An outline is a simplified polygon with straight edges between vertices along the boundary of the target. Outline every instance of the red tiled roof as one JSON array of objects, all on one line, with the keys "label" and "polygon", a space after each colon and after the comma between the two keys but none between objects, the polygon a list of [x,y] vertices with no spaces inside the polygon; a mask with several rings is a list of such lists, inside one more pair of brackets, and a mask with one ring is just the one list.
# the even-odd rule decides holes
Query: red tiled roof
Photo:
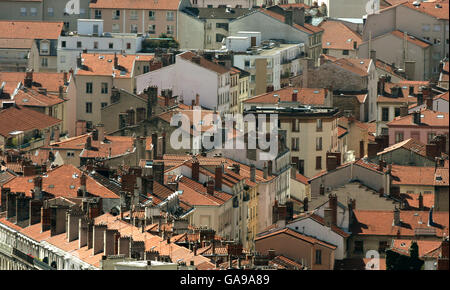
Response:
[{"label": "red tiled roof", "polygon": [[391,173],[393,177],[392,185],[416,185],[429,186],[433,186],[434,182],[434,178],[435,168],[433,167],[406,166],[393,164]]},{"label": "red tiled roof", "polygon": [[[200,58],[200,64],[198,64],[206,69],[211,70],[219,74],[223,74],[229,72],[230,70],[223,66],[216,63],[212,62],[201,56],[199,56]],[[179,56],[188,61],[193,62],[192,59],[194,56],[198,56],[198,55],[192,52],[188,51],[183,53],[179,54]]]},{"label": "red tiled roof", "polygon": [[159,0],[155,1],[143,0],[98,0],[95,2],[91,2],[89,5],[90,8],[115,9],[121,9],[154,10],[177,10],[179,5],[180,0]]},{"label": "red tiled roof", "polygon": [[[414,6],[412,2],[407,2],[401,5],[407,7],[416,11],[427,14],[438,19],[450,20],[449,19],[449,2],[447,1],[430,1],[426,2],[420,2],[420,6]],[[440,4],[441,8],[436,8],[436,3]]]},{"label": "red tiled roof", "polygon": [[[47,89],[47,92],[52,92],[59,93],[59,86],[65,86],[64,81],[64,73],[46,72],[33,72],[33,84],[32,89],[36,90],[40,87]],[[0,83],[5,82],[8,84],[11,83],[12,90],[4,90],[5,92],[12,93],[17,86],[19,82],[24,83],[26,72],[0,72]],[[71,74],[68,74],[68,78],[70,78]]]},{"label": "red tiled roof", "polygon": [[132,78],[132,70],[133,70],[135,61],[139,60],[141,56],[130,54],[124,55],[120,54],[116,54],[118,61],[118,68],[114,68],[114,54],[88,53],[82,53],[82,59],[83,65],[87,66],[87,70],[83,69],[77,69],[76,74],[79,75],[93,76],[96,75],[107,76],[111,76],[114,74],[114,78]]},{"label": "red tiled roof", "polygon": [[435,235],[438,237],[442,237],[444,233],[448,234],[449,220],[449,212],[433,212],[433,222],[439,226],[428,226],[428,220],[429,212],[425,211],[400,211],[400,219],[403,225],[399,226],[393,225],[394,211],[355,210],[353,212],[357,223],[352,226],[351,231],[353,235],[372,235],[395,236],[408,236],[415,237],[416,235],[415,230],[422,231],[431,231],[435,230]]},{"label": "red tiled roof", "polygon": [[273,236],[282,234],[291,236],[309,243],[313,245],[321,245],[329,248],[333,250],[337,248],[337,246],[330,244],[312,237],[305,235],[302,234],[288,228],[284,228],[273,232],[265,233],[255,238],[255,241],[257,241],[268,238]]},{"label": "red tiled roof", "polygon": [[[293,27],[308,34],[312,34],[320,32],[324,31],[323,30],[322,28],[318,27],[305,23],[303,27],[297,24],[293,23]],[[279,21],[285,23],[285,17],[282,15],[270,10],[264,9],[259,9],[258,11]]]},{"label": "red tiled roof", "polygon": [[449,92],[445,92],[445,93],[437,95],[433,98],[434,100],[438,99],[442,99],[447,101],[448,103],[449,101]]},{"label": "red tiled roof", "polygon": [[278,255],[280,256],[276,256],[273,260],[269,262],[270,264],[282,266],[283,268],[290,269],[294,269],[299,270],[303,269],[303,266],[299,263],[282,255]]},{"label": "red tiled roof", "polygon": [[339,138],[343,137],[347,132],[348,134],[348,130],[345,128],[341,126],[338,126],[338,138]]},{"label": "red tiled roof", "polygon": [[[66,100],[62,99],[57,95],[53,95],[48,93],[46,94],[42,94],[35,90],[26,90],[28,91],[19,90],[15,96],[14,95],[14,100],[17,105],[29,107],[50,107],[61,103]],[[0,100],[1,102],[5,100]]]},{"label": "red tiled roof", "polygon": [[295,177],[294,179],[302,183],[303,184],[309,184],[309,182],[308,178],[301,174],[297,172],[296,173]]},{"label": "red tiled roof", "polygon": [[[77,191],[80,186],[80,177],[82,173],[79,169],[72,165],[67,164],[58,167],[52,170],[47,172],[47,175],[42,177],[42,190],[51,194],[56,197],[77,198]],[[24,192],[26,195],[31,197],[31,189],[34,189],[33,176],[18,176],[3,185],[3,186],[11,189],[11,192]],[[96,181],[91,177],[87,175],[86,185],[86,189],[90,194],[104,198],[112,198],[114,199],[119,198],[116,194]]]},{"label": "red tiled roof", "polygon": [[449,176],[448,159],[447,162],[447,166],[442,168],[437,168],[435,173],[434,180],[434,185],[437,186],[449,186]]},{"label": "red tiled roof", "polygon": [[293,102],[292,96],[294,90],[297,90],[297,102],[307,105],[324,105],[327,92],[327,89],[301,88],[290,87],[286,87],[279,90],[259,95],[248,99],[243,102],[246,103],[255,103],[274,104],[278,104],[278,98],[273,95],[277,94],[281,102]]},{"label": "red tiled roof", "polygon": [[449,128],[449,114],[447,113],[428,110],[423,110],[420,112],[421,116],[421,123],[420,125],[413,123],[413,114],[408,115],[403,117],[397,117],[386,125],[390,126],[412,126],[416,127],[420,126],[435,127],[444,127]]},{"label": "red tiled roof", "polygon": [[409,150],[418,154],[425,157],[427,156],[426,153],[425,144],[424,144],[417,140],[412,138],[411,138],[395,144],[386,148],[382,151],[377,153],[377,155],[383,155],[389,152],[402,148]]},{"label": "red tiled roof", "polygon": [[183,194],[182,194],[179,199],[193,206],[197,206],[201,205],[206,206],[206,205],[213,206],[220,206],[233,197],[229,194],[221,192],[215,190],[213,195],[207,193],[206,187],[199,183],[184,176],[180,180],[178,184],[179,190],[183,190]]},{"label": "red tiled roof", "polygon": [[347,26],[341,22],[337,21],[332,21],[328,20],[321,23],[320,27],[324,29],[324,32],[322,36],[322,47],[325,49],[353,50],[355,50],[354,46],[354,42],[356,42],[358,47],[362,41],[361,36],[352,30]]},{"label": "red tiled roof", "polygon": [[[418,46],[424,48],[431,46],[431,44],[429,43],[414,37],[408,34],[407,37],[407,41],[410,43]],[[404,32],[397,30],[395,30],[390,33],[400,39],[405,39],[405,35]]]},{"label": "red tiled roof", "polygon": [[[419,257],[423,257],[424,255],[437,249],[441,247],[442,242],[440,241],[417,240],[416,240],[416,242],[418,246],[419,253]],[[409,251],[412,241],[413,240],[399,239],[394,239],[392,242],[391,249],[401,254],[409,256]]]},{"label": "red tiled roof", "polygon": [[396,77],[401,79],[404,80],[404,78],[396,73],[393,68],[392,65],[386,63],[378,59],[377,58],[376,65],[377,68],[385,71],[392,75],[395,75]]},{"label": "red tiled roof", "polygon": [[63,22],[20,21],[16,21],[0,20],[0,27],[3,27],[0,30],[0,38],[7,39],[43,39],[56,40],[60,36],[63,29]]},{"label": "red tiled roof", "polygon": [[5,137],[9,137],[11,132],[16,131],[23,131],[25,132],[36,129],[41,130],[58,124],[62,122],[61,120],[54,118],[31,109],[25,107],[18,106],[12,107],[0,111],[0,135]]},{"label": "red tiled roof", "polygon": [[346,70],[356,74],[360,76],[368,76],[368,67],[371,61],[370,59],[357,59],[341,58],[334,61],[332,61],[332,63]]},{"label": "red tiled roof", "polygon": [[[401,193],[401,197],[407,202],[410,208],[417,210],[419,210],[419,193]],[[423,203],[424,209],[422,210],[430,210],[431,208],[434,204],[435,199],[434,198],[434,194],[422,194],[423,199]]]}]

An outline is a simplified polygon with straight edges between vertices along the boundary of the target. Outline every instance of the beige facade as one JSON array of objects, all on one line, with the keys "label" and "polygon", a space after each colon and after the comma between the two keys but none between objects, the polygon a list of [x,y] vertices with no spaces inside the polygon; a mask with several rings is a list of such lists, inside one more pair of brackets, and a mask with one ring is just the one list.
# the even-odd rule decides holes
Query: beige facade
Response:
[{"label": "beige facade", "polygon": [[242,102],[247,99],[251,96],[249,90],[250,75],[247,73],[245,73],[240,75],[239,80],[239,85],[238,104],[238,113],[243,113],[243,104]]},{"label": "beige facade", "polygon": [[355,159],[362,158],[367,154],[368,145],[369,139],[368,141],[369,134],[366,126],[365,126],[360,122],[356,120],[349,118],[340,118],[338,122],[339,125],[347,129],[347,134],[341,139],[339,146],[341,148],[340,152],[344,154],[343,158],[343,162],[354,161]]},{"label": "beige facade", "polygon": [[[12,71],[23,72],[27,69],[32,69],[36,70],[39,66],[39,53],[37,49],[36,44],[34,40],[27,40],[17,39],[19,40],[0,39],[0,71]],[[16,42],[21,42],[20,44],[16,44]]]}]

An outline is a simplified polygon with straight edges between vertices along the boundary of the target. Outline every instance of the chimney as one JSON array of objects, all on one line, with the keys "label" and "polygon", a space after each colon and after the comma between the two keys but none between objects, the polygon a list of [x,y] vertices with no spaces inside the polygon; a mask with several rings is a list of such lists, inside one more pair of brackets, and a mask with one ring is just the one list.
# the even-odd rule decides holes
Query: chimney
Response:
[{"label": "chimney", "polygon": [[423,197],[422,193],[420,193],[418,199],[419,206],[419,210],[423,210],[424,208],[423,199]]},{"label": "chimney", "polygon": [[63,100],[64,98],[64,87],[60,85],[58,89],[58,97]]},{"label": "chimney", "polygon": [[79,221],[82,217],[83,215],[82,211],[78,208],[74,208],[67,212],[67,227],[66,225],[67,231],[66,230],[67,238],[67,242],[70,242],[78,239],[79,237]]},{"label": "chimney", "polygon": [[441,253],[440,257],[443,258],[449,259],[449,238],[447,235],[445,238],[444,236],[441,246]]},{"label": "chimney", "polygon": [[200,65],[201,59],[201,57],[197,55],[196,55],[194,56],[193,56],[191,60],[193,60],[191,61],[197,64]]},{"label": "chimney", "polygon": [[94,225],[93,230],[93,255],[95,255],[104,251],[104,240],[105,232],[107,228],[107,225],[105,224],[100,224],[98,225]]},{"label": "chimney", "polygon": [[215,190],[219,190],[218,191],[222,190],[222,176],[223,172],[222,165],[215,168]]},{"label": "chimney", "polygon": [[27,70],[26,73],[24,81],[24,86],[28,88],[31,88],[32,87],[33,79],[33,70]]},{"label": "chimney", "polygon": [[332,219],[333,211],[331,208],[325,208],[324,211],[324,218],[325,224],[327,227],[331,227],[332,223]]},{"label": "chimney", "polygon": [[410,96],[414,96],[414,86],[409,86],[409,94]]},{"label": "chimney", "polygon": [[308,197],[305,197],[303,200],[303,211],[306,212],[308,211],[308,204],[309,202]]},{"label": "chimney", "polygon": [[330,194],[329,197],[329,207],[331,210],[331,221],[332,225],[337,225],[337,203],[338,205],[337,196],[336,194]]},{"label": "chimney", "polygon": [[116,53],[114,53],[114,69],[117,69],[118,67],[118,58]]},{"label": "chimney", "polygon": [[64,84],[67,84],[68,82],[68,72],[64,72],[63,74],[63,78]]},{"label": "chimney", "polygon": [[[370,50],[370,58],[373,62],[375,64],[377,59],[376,56],[376,50],[372,50],[374,49]],[[355,45],[356,46],[355,44],[354,44],[354,49],[356,49]]]},{"label": "chimney", "polygon": [[400,210],[396,207],[395,206],[394,213],[394,224],[395,226],[399,226],[401,225],[400,216]]},{"label": "chimney", "polygon": [[34,185],[34,197],[35,201],[37,199],[42,200],[43,196],[42,195],[42,178],[41,176],[37,176],[33,179]]},{"label": "chimney", "polygon": [[87,246],[88,234],[88,224],[87,220],[83,217],[79,219],[79,224],[78,229],[79,227],[78,242],[78,247],[79,249],[85,246]]},{"label": "chimney", "polygon": [[250,167],[250,181],[255,182],[256,182],[256,168],[254,164],[251,164]]},{"label": "chimney", "polygon": [[240,173],[240,164],[236,164],[238,163],[234,164],[233,163],[233,167],[232,171],[237,174],[239,175]]},{"label": "chimney", "polygon": [[268,176],[272,176],[273,172],[273,163],[270,159],[268,162]]},{"label": "chimney", "polygon": [[151,137],[152,139],[152,150],[153,154],[152,155],[154,156],[152,156],[154,160],[158,158],[158,151],[157,153],[158,149],[158,137],[157,133],[152,133]]},{"label": "chimney", "polygon": [[297,24],[301,26],[304,26],[305,20],[305,9],[303,8],[293,8],[292,15],[293,19],[293,23]]},{"label": "chimney", "polygon": [[45,129],[43,133],[44,140],[43,147],[48,147],[50,144],[50,138],[51,138],[49,129]]},{"label": "chimney", "polygon": [[403,117],[408,115],[408,108],[405,104],[404,106],[401,106],[400,109],[400,117]]},{"label": "chimney", "polygon": [[210,179],[207,182],[207,193],[211,195],[214,195],[214,180]]},{"label": "chimney", "polygon": [[329,171],[335,170],[338,166],[338,160],[337,156],[333,155],[328,152],[327,151],[326,158],[326,170]]},{"label": "chimney", "polygon": [[56,126],[54,129],[54,142],[59,142],[60,140],[60,130],[59,126]]},{"label": "chimney", "polygon": [[105,138],[104,128],[104,124],[99,124],[96,126],[98,137],[98,141],[103,142]]},{"label": "chimney", "polygon": [[45,232],[44,231],[50,230],[51,221],[50,218],[51,214],[50,212],[50,208],[43,206],[41,209],[41,232]]},{"label": "chimney", "polygon": [[426,152],[426,156],[433,158],[438,157],[442,154],[441,153],[437,144],[426,144],[425,146]]},{"label": "chimney", "polygon": [[263,172],[263,178],[266,179],[268,178],[268,168],[266,163],[264,163]]},{"label": "chimney", "polygon": [[117,253],[115,247],[115,243],[116,235],[120,235],[119,234],[118,230],[110,229],[106,229],[104,232],[104,247],[103,251],[105,256],[114,255],[118,254]]},{"label": "chimney", "polygon": [[429,110],[433,110],[433,98],[431,97],[429,97],[425,99],[426,107]]},{"label": "chimney", "polygon": [[199,180],[199,162],[196,158],[194,161],[193,159],[192,166],[192,178],[193,180],[198,182]]},{"label": "chimney", "polygon": [[271,261],[272,260],[275,258],[276,254],[275,250],[273,249],[269,249],[268,252],[268,257]]},{"label": "chimney", "polygon": [[292,10],[289,10],[285,11],[285,24],[290,25],[288,26],[293,26],[293,12]]},{"label": "chimney", "polygon": [[195,100],[195,104],[196,106],[200,106],[199,98],[199,94],[196,94]]},{"label": "chimney", "polygon": [[130,255],[130,250],[129,252],[130,247],[131,237],[121,237],[119,238],[118,249],[118,254],[120,255],[124,255],[127,259]]},{"label": "chimney", "polygon": [[82,193],[83,198],[84,197],[87,197],[87,192],[86,185],[87,177],[85,173],[83,172],[81,176],[80,177],[80,189]]},{"label": "chimney", "polygon": [[85,146],[85,150],[86,149],[88,150],[92,148],[92,140],[91,136],[88,136],[86,140]]},{"label": "chimney", "polygon": [[421,112],[413,112],[413,124],[415,124],[420,125],[421,123]]},{"label": "chimney", "polygon": [[298,90],[296,89],[294,89],[292,95],[292,102],[297,102],[298,98],[297,100],[298,94]]},{"label": "chimney", "polygon": [[29,226],[36,224],[41,222],[41,215],[42,201],[38,200],[32,200],[30,201],[29,212]]},{"label": "chimney", "polygon": [[379,159],[378,163],[378,167],[377,170],[379,171],[383,171],[384,167],[386,167],[386,163],[383,159]]}]

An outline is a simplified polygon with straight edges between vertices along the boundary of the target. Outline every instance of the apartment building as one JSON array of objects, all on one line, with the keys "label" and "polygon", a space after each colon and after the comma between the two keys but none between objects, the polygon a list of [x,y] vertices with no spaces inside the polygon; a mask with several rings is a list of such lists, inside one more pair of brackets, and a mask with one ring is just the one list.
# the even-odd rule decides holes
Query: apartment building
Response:
[{"label": "apartment building", "polygon": [[430,78],[431,74],[432,43],[426,40],[419,39],[404,32],[399,30],[395,30],[373,38],[369,41],[360,44],[358,52],[358,57],[362,58],[366,58],[370,56],[369,47],[376,52],[377,57],[387,63],[401,67],[404,71],[407,79],[412,80],[426,80]]},{"label": "apartment building", "polygon": [[233,62],[235,66],[250,73],[250,96],[259,95],[269,91],[281,89],[282,81],[289,83],[289,78],[294,77],[300,74],[300,58],[304,56],[304,48],[303,44],[282,44],[274,42],[256,42],[256,45],[251,46],[252,53],[247,53],[248,48],[235,40],[240,40],[251,39],[251,32],[239,32],[237,39],[233,37],[226,39],[227,49],[234,51]]},{"label": "apartment building", "polygon": [[77,24],[77,19],[82,18],[90,18],[90,13],[89,6],[90,0],[77,0],[78,7],[74,6],[68,7],[68,4],[75,4],[75,2],[69,3],[71,1],[51,0],[31,0],[27,1],[17,0],[0,0],[0,19],[5,20],[27,21],[64,22],[64,29],[69,30],[76,30]]},{"label": "apartment building", "polygon": [[52,117],[62,120],[60,135],[73,134],[75,129],[75,115],[70,108],[75,105],[76,89],[75,82],[72,74],[66,73],[34,72],[30,70],[26,72],[0,72],[0,83],[5,84],[0,90],[1,94],[0,103],[3,108],[7,108],[8,105],[13,104],[25,107],[46,115]]},{"label": "apartment building", "polygon": [[320,23],[319,27],[323,29],[324,31],[322,35],[322,53],[333,57],[342,58],[358,58],[358,48],[362,41],[361,35],[351,29],[345,24],[340,21],[327,20]]},{"label": "apartment building", "polygon": [[[449,5],[448,1],[439,1],[417,2],[408,1],[380,10],[380,13],[368,15],[363,31],[363,41],[365,42],[391,32],[396,31],[400,31],[405,32],[419,40],[431,43],[431,61],[429,66],[429,70],[425,72],[428,77],[439,78],[439,65],[441,60],[448,57],[449,49]],[[419,68],[419,58],[411,60],[417,62],[415,65]],[[402,69],[404,64],[399,64]],[[359,52],[364,52],[361,48]],[[421,67],[419,69],[425,69]]]},{"label": "apartment building", "polygon": [[174,38],[178,38],[177,31],[178,27],[177,10],[189,5],[189,0],[161,0],[157,1],[135,0],[121,0],[117,1],[99,0],[89,4],[92,19],[104,19],[104,31],[112,33],[133,33],[148,34],[152,37],[158,37],[163,34]]},{"label": "apartment building", "polygon": [[204,57],[189,51],[176,55],[175,63],[136,77],[137,93],[141,93],[147,88],[151,86],[157,86],[159,95],[163,89],[171,89],[173,95],[183,99],[184,103],[189,104],[193,101],[200,106],[210,109],[215,109],[223,114],[229,111],[230,93],[230,69],[209,60]]},{"label": "apartment building", "polygon": [[76,31],[71,31],[58,39],[57,54],[57,71],[60,72],[64,71],[75,70],[77,65],[77,58],[82,52],[89,53],[105,53],[109,54],[116,53],[136,54],[142,50],[142,42],[145,37],[136,34],[128,33],[117,33],[112,34],[103,32],[103,24],[104,20],[88,19],[78,19]]},{"label": "apartment building", "polygon": [[25,72],[28,68],[33,69],[36,67],[39,67],[39,54],[35,40],[29,39],[0,39],[0,71],[10,71]]},{"label": "apartment building", "polygon": [[201,8],[217,8],[227,6],[227,7],[236,8],[252,8],[253,6],[257,6],[260,1],[256,0],[230,0],[226,1],[222,0],[190,0],[192,7]]},{"label": "apartment building", "polygon": [[186,7],[182,10],[178,11],[178,21],[179,33],[177,38],[180,44],[180,48],[185,49],[221,49],[223,46],[223,40],[230,35],[230,22],[238,18],[246,15],[252,12],[252,9],[244,8],[228,8],[224,7],[220,8],[202,8]]},{"label": "apartment building", "polygon": [[338,145],[338,140],[337,135],[338,129],[337,122],[338,110],[333,108],[325,107],[313,107],[301,105],[297,103],[284,103],[283,107],[275,108],[269,108],[258,107],[245,110],[245,113],[262,114],[278,114],[279,124],[279,131],[284,132],[287,145],[291,153],[291,164],[295,164],[300,174],[311,177],[322,171],[325,167],[326,156],[327,152],[336,152]]},{"label": "apartment building", "polygon": [[230,22],[229,28],[230,30],[230,35],[236,35],[240,31],[257,31],[261,32],[261,40],[283,40],[287,43],[304,43],[304,49],[305,55],[317,62],[322,50],[322,40],[323,29],[312,25],[305,22],[304,9],[299,9],[295,7],[291,9],[283,9],[276,6],[273,10],[265,9],[256,10],[251,13]]},{"label": "apartment building", "polygon": [[77,87],[76,108],[76,119],[85,121],[88,128],[92,128],[92,126],[101,123],[101,109],[111,103],[111,91],[113,87],[131,92],[135,91],[135,82],[134,77],[139,74],[137,68],[140,63],[148,65],[153,56],[148,55],[87,53],[83,53],[77,60],[77,68],[75,72],[75,82]]},{"label": "apartment building", "polygon": [[0,38],[4,41],[20,41],[33,40],[35,43],[38,51],[38,55],[33,56],[34,58],[30,64],[33,66],[29,68],[37,72],[41,71],[46,72],[56,72],[57,66],[57,50],[56,48],[59,36],[63,33],[63,22],[46,22],[24,21],[8,21],[0,20]]}]

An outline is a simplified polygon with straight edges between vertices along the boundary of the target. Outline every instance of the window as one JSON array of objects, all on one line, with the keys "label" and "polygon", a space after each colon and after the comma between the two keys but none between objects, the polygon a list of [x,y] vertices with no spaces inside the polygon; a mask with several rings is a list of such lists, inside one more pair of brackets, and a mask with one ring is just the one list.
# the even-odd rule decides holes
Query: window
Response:
[{"label": "window", "polygon": [[21,8],[20,11],[20,15],[23,16],[27,16],[27,9],[25,8]]},{"label": "window", "polygon": [[155,18],[155,11],[149,11],[149,18],[150,20],[154,20]]},{"label": "window", "polygon": [[148,29],[150,34],[155,34],[156,32],[156,25],[152,24],[154,25],[149,25],[149,28]]},{"label": "window", "polygon": [[385,107],[383,108],[382,109],[382,121],[386,121],[385,122],[389,121],[389,108]]},{"label": "window", "polygon": [[136,24],[131,24],[130,32],[133,33],[137,33],[138,29]]},{"label": "window", "polygon": [[77,48],[81,48],[82,46],[82,42],[81,41],[77,41]]},{"label": "window", "polygon": [[354,252],[357,253],[363,253],[364,249],[363,241],[355,241],[354,246]]},{"label": "window", "polygon": [[343,50],[342,54],[345,55],[349,55],[349,50]]},{"label": "window", "polygon": [[30,16],[37,16],[37,8],[30,8]]},{"label": "window", "polygon": [[173,26],[171,25],[167,25],[167,34],[173,34]]},{"label": "window", "polygon": [[317,151],[321,151],[322,149],[322,137],[316,137],[316,149]]},{"label": "window", "polygon": [[328,54],[328,49],[323,49],[322,52],[324,54]]},{"label": "window", "polygon": [[150,71],[149,67],[150,66],[146,65],[144,66],[143,67],[143,73],[146,73]]},{"label": "window", "polygon": [[67,157],[74,157],[74,152],[70,151],[67,151],[66,154]]},{"label": "window", "polygon": [[112,24],[112,33],[118,33],[120,32],[120,28],[119,24]]},{"label": "window", "polygon": [[403,131],[399,131],[395,133],[395,141],[396,143],[400,142],[404,140],[404,135]]},{"label": "window", "polygon": [[113,43],[109,43],[109,49],[113,49],[114,46]]},{"label": "window", "polygon": [[93,86],[91,82],[87,82],[89,83],[86,83],[86,93],[91,94],[93,90]]},{"label": "window", "polygon": [[222,42],[222,41],[225,36],[221,34],[216,34],[216,42]]},{"label": "window", "polygon": [[48,67],[48,59],[45,57],[44,56],[41,60],[41,66],[44,67]]},{"label": "window", "polygon": [[395,108],[394,111],[395,118],[396,117],[400,115],[400,108]]},{"label": "window", "polygon": [[317,156],[316,159],[316,170],[318,170],[322,169],[322,160],[321,156]]},{"label": "window", "polygon": [[64,22],[64,27],[65,29],[69,29],[70,23],[68,22]]},{"label": "window", "polygon": [[98,42],[96,41],[94,41],[93,46],[94,49],[98,49]]},{"label": "window", "polygon": [[172,11],[168,11],[166,14],[166,20],[169,21],[173,21],[174,19],[174,12]]},{"label": "window", "polygon": [[106,102],[101,102],[101,108],[103,108],[107,106],[109,104]]},{"label": "window", "polygon": [[432,141],[435,136],[435,133],[431,132],[432,133],[428,133],[428,143],[430,143],[431,139]]},{"label": "window", "polygon": [[50,7],[47,9],[47,15],[50,16],[54,16],[54,9]]},{"label": "window", "polygon": [[138,14],[137,10],[130,10],[130,20],[137,20],[138,18]]},{"label": "window", "polygon": [[95,10],[94,16],[95,14],[95,19],[101,19],[102,17],[102,15],[101,10]]},{"label": "window", "polygon": [[108,92],[108,83],[101,83],[101,93],[103,94],[107,94]]},{"label": "window", "polygon": [[430,31],[430,25],[428,24],[423,24],[422,27],[423,32],[427,32]]},{"label": "window", "polygon": [[299,138],[292,138],[291,141],[292,148],[290,149],[293,151],[299,151]]},{"label": "window", "polygon": [[84,15],[86,13],[84,8],[80,8],[80,15]]},{"label": "window", "polygon": [[300,123],[297,124],[297,120],[295,119],[293,119],[292,122],[292,132],[299,132]]},{"label": "window", "polygon": [[115,20],[120,19],[120,10],[115,10],[113,13],[113,19]]},{"label": "window", "polygon": [[322,130],[322,121],[321,119],[317,119],[316,122],[316,130],[317,132],[321,132]]},{"label": "window", "polygon": [[41,41],[40,44],[40,50],[41,54],[49,54],[49,49],[50,45],[49,41]]},{"label": "window", "polygon": [[441,30],[441,26],[439,25],[434,25],[433,27],[433,31],[438,32]]},{"label": "window", "polygon": [[63,55],[61,56],[60,57],[60,63],[65,63],[65,56]]},{"label": "window", "polygon": [[128,42],[126,45],[127,49],[131,49],[131,43]]},{"label": "window", "polygon": [[92,113],[92,102],[86,102],[86,113]]},{"label": "window", "polygon": [[228,31],[228,23],[216,23],[216,28],[221,29],[223,29]]},{"label": "window", "polygon": [[322,258],[321,260],[322,254],[321,256],[322,252],[321,250],[316,250],[315,253],[315,264],[319,264],[318,265],[322,264]]},{"label": "window", "polygon": [[388,135],[388,128],[382,128],[381,131],[381,135]]},{"label": "window", "polygon": [[62,41],[61,43],[61,47],[65,48],[66,46],[66,41]]}]

